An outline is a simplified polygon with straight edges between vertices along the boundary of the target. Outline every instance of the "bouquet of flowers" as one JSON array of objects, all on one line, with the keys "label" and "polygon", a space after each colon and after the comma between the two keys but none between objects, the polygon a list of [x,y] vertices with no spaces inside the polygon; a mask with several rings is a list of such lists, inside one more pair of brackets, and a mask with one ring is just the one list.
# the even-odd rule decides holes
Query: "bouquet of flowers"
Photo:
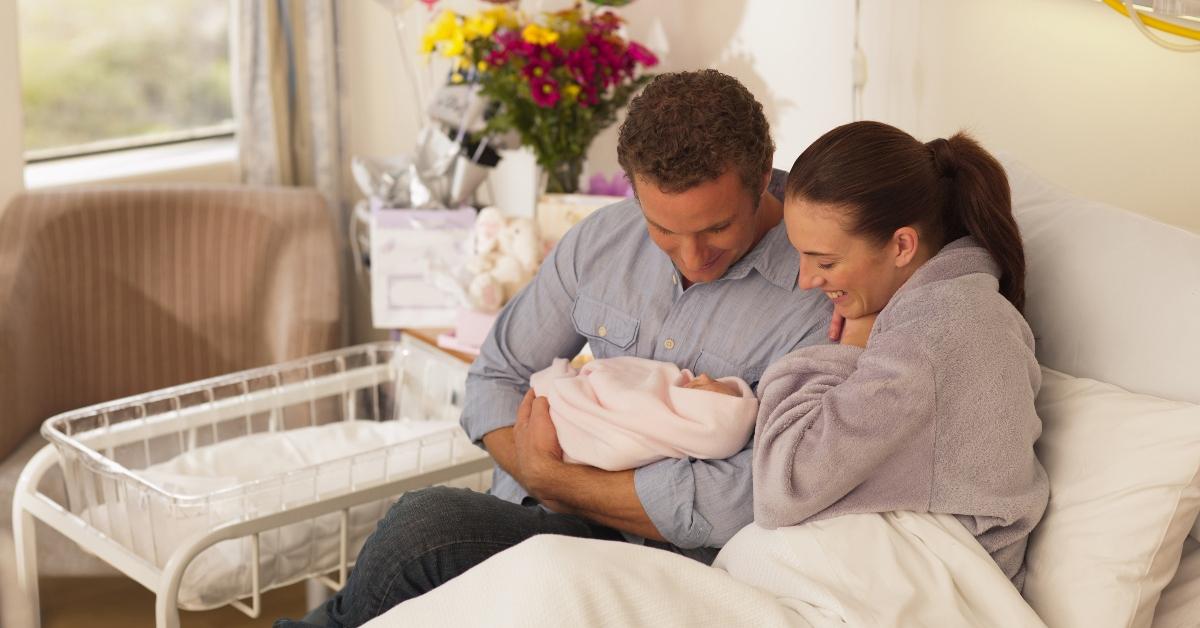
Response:
[{"label": "bouquet of flowers", "polygon": [[606,6],[624,4],[615,0],[592,0],[598,7],[585,9],[580,3],[566,10],[528,16],[500,4],[467,16],[444,10],[430,24],[420,44],[424,55],[438,53],[454,61],[451,83],[476,83],[481,95],[493,102],[483,135],[495,137],[512,132],[518,133],[522,143],[532,149],[547,178],[546,192],[576,193],[587,149],[597,134],[615,121],[618,112],[651,76],[641,70],[658,64],[655,55],[637,42],[627,40],[621,33],[622,19]]}]

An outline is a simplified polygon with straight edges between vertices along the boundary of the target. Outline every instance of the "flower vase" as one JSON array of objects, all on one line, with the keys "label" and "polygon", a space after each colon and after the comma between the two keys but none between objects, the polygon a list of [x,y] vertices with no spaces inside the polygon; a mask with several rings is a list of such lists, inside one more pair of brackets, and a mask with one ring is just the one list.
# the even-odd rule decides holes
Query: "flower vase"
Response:
[{"label": "flower vase", "polygon": [[583,171],[584,159],[581,157],[557,162],[551,167],[543,170],[544,182],[543,188],[546,194],[573,194],[579,191],[579,181]]}]

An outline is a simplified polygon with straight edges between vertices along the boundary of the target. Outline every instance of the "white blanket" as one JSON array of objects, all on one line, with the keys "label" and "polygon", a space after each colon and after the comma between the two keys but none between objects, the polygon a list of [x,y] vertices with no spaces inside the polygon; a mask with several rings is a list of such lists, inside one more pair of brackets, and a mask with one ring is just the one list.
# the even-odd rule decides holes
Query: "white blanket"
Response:
[{"label": "white blanket", "polygon": [[957,521],[949,516],[890,513],[847,516],[769,532],[753,524],[739,532],[719,554],[713,568],[667,552],[627,544],[542,535],[501,553],[435,591],[398,606],[366,625],[372,628],[396,626],[742,626],[773,627],[880,626],[1044,626],[985,551]]},{"label": "white blanket", "polygon": [[759,405],[754,393],[745,381],[733,376],[716,380],[739,390],[739,397],[714,391],[687,387],[694,379],[692,372],[670,363],[629,356],[591,360],[577,371],[564,359],[555,359],[552,365],[532,375],[529,382],[538,395],[546,397],[565,461],[581,463],[612,471],[637,468],[665,458],[725,459],[741,451],[752,436]]}]

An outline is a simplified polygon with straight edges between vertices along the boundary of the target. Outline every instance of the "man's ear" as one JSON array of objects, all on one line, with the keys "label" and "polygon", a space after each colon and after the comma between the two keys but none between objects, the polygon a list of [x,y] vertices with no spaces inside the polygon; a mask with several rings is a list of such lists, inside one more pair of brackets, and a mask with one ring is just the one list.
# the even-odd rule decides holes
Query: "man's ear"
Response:
[{"label": "man's ear", "polygon": [[906,226],[900,228],[895,231],[892,238],[891,247],[894,258],[894,263],[897,268],[902,268],[909,265],[913,260],[916,255],[920,241],[920,236],[916,229],[910,226]]}]

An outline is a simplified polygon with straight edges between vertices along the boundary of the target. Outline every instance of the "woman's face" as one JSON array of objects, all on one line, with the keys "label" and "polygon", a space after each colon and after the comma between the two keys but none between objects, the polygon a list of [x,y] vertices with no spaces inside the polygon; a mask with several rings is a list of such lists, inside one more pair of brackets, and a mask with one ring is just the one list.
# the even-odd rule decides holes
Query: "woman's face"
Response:
[{"label": "woman's face", "polygon": [[917,243],[916,231],[908,226],[898,230],[889,241],[881,245],[872,240],[849,233],[843,224],[846,219],[843,207],[812,202],[802,198],[788,198],[785,204],[785,219],[789,240],[800,253],[799,287],[803,289],[820,289],[833,303],[835,312],[850,320],[873,314],[882,310],[919,264],[913,264]]}]

